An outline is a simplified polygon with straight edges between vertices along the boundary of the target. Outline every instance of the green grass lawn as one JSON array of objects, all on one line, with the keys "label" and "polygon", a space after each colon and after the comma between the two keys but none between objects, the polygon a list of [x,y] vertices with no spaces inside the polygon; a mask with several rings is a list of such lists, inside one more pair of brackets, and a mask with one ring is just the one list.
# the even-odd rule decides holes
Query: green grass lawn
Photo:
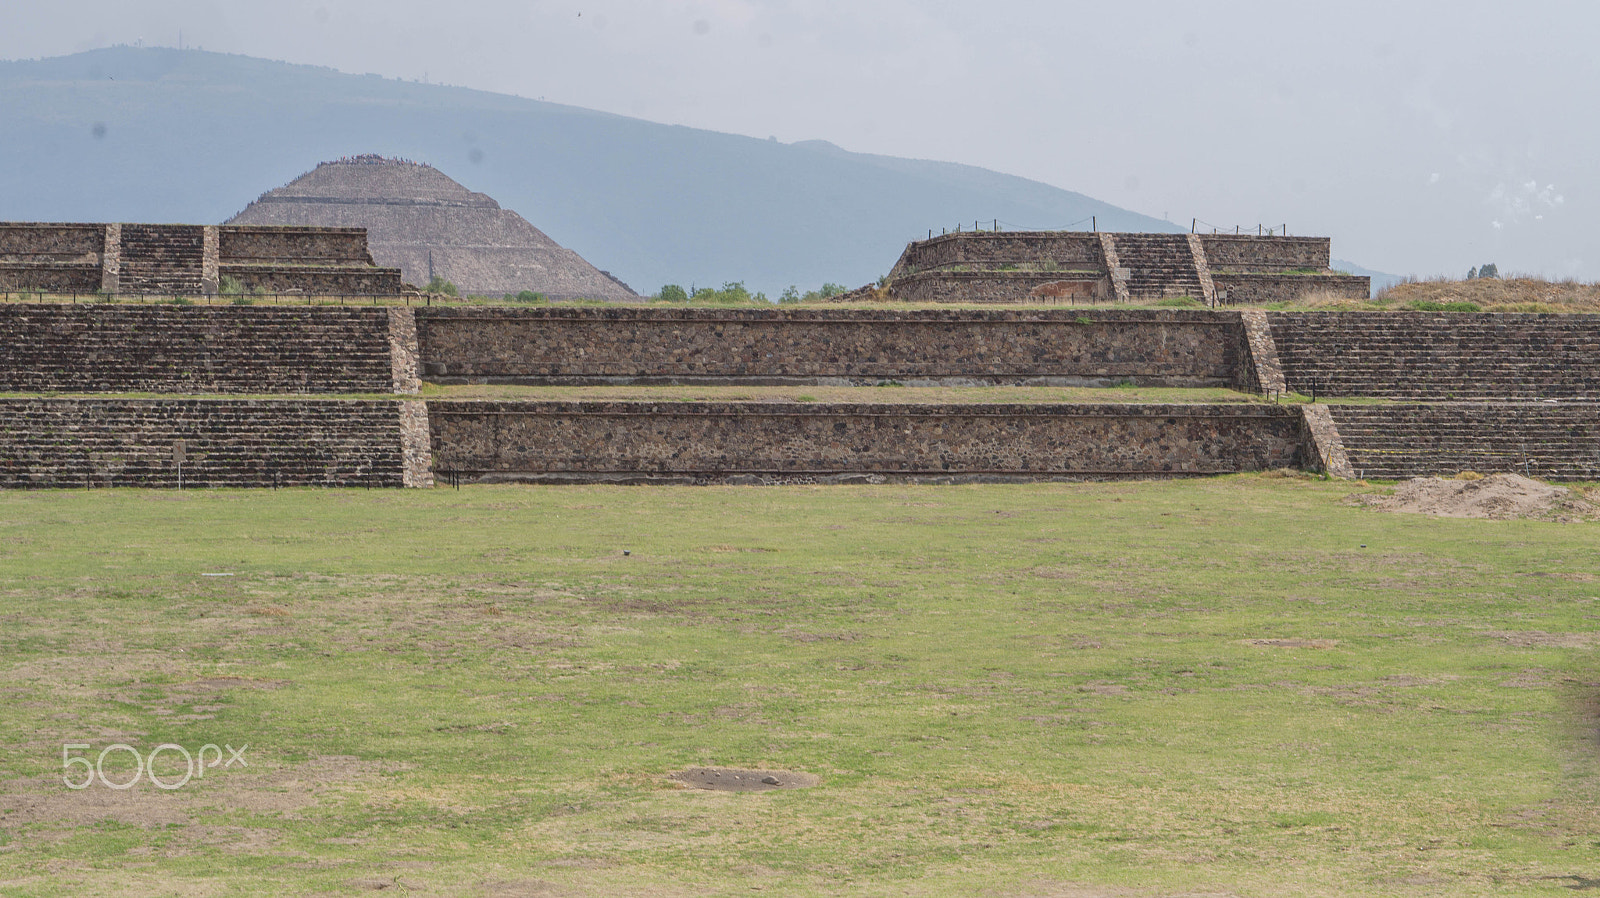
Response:
[{"label": "green grass lawn", "polygon": [[[0,894],[183,895],[346,893],[379,888],[444,895],[805,894],[1046,896],[1559,895],[1600,887],[1595,648],[1600,641],[1600,525],[1452,520],[1378,513],[1347,502],[1367,485],[1251,475],[1192,481],[944,487],[482,487],[430,491],[0,492]],[[108,745],[244,746],[247,767],[218,765],[177,790],[64,786],[63,743],[93,760]],[[743,794],[682,789],[665,775],[694,764],[765,768],[818,774],[815,788]],[[106,758],[113,782],[133,775],[127,752]],[[170,783],[182,774],[169,751],[157,768]]]}]

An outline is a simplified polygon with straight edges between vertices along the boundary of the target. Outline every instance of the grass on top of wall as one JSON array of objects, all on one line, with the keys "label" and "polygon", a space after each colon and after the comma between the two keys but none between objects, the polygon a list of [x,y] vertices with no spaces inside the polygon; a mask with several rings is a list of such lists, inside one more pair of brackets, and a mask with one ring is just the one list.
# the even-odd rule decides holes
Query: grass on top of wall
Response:
[{"label": "grass on top of wall", "polygon": [[705,402],[790,402],[915,404],[1036,403],[1246,403],[1271,401],[1262,397],[1225,388],[1188,388],[1140,387],[1129,384],[1106,387],[999,386],[968,387],[908,386],[896,382],[873,386],[616,385],[596,386],[537,386],[494,384],[447,385],[424,384],[421,398],[428,400]]}]

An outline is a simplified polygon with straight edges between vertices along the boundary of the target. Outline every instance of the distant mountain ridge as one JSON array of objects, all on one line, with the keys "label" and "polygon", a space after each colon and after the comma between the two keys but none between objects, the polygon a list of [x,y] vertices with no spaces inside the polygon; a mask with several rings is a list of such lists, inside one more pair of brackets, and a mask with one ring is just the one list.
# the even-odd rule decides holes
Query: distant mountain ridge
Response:
[{"label": "distant mountain ridge", "polygon": [[1094,219],[1103,230],[1174,232],[1179,226],[1045,184],[966,165],[852,153],[821,140],[790,144],[651,122],[523,98],[201,51],[119,47],[42,60],[0,62],[0,220],[90,220],[222,222],[260,195],[331,159],[371,153],[429,163],[470,190],[487,194],[569,249],[647,294],[667,282],[705,286],[732,279],[775,296],[785,285],[865,284],[889,270],[908,241],[976,220],[1017,228],[1053,228]]}]

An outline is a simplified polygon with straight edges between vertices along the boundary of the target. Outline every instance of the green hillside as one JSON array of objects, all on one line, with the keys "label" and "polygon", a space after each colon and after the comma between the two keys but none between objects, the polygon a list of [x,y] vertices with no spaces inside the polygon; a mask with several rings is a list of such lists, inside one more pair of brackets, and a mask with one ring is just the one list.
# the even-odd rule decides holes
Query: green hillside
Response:
[{"label": "green hillside", "polygon": [[648,293],[666,282],[707,285],[735,279],[773,295],[788,284],[814,288],[827,280],[857,286],[886,272],[907,241],[941,228],[997,219],[1012,227],[1061,227],[1096,215],[1102,230],[1177,230],[1176,226],[1049,185],[970,166],[851,153],[820,140],[791,144],[668,125],[517,97],[200,51],[120,47],[43,60],[0,62],[0,220],[91,220],[221,222],[261,195],[325,161],[364,152],[429,162],[471,189],[487,193],[596,265]]}]

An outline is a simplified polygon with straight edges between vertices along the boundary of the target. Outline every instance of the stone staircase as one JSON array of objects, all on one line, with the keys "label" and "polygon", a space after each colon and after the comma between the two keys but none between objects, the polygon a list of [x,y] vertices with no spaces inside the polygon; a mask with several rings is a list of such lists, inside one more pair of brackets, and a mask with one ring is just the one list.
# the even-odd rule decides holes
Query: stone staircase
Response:
[{"label": "stone staircase", "polygon": [[377,308],[90,304],[0,305],[0,392],[298,393],[388,393],[396,390],[390,344],[390,309]]},{"label": "stone staircase", "polygon": [[183,487],[361,486],[401,487],[405,480],[399,433],[403,403],[392,401],[163,399],[159,400],[91,399],[2,399],[0,407],[0,488],[177,487],[181,473]]},{"label": "stone staircase", "polygon": [[1573,399],[1600,400],[1600,315],[1553,315],[1502,313],[1357,312],[1299,313],[1267,313],[1288,390],[1330,396],[1360,396],[1407,400],[1498,400]]},{"label": "stone staircase", "polygon": [[203,293],[204,251],[204,230],[202,226],[178,225],[124,224],[122,228],[119,291],[126,293],[196,295]]},{"label": "stone staircase", "polygon": [[1456,403],[1388,405],[1327,405],[1336,426],[1355,477],[1392,479],[1473,471],[1482,473],[1513,472],[1550,480],[1600,480],[1600,403]]},{"label": "stone staircase", "polygon": [[1129,299],[1135,302],[1172,296],[1187,296],[1204,301],[1206,296],[1188,234],[1174,234],[1116,233],[1114,237],[1118,263],[1127,273],[1125,281]]}]

